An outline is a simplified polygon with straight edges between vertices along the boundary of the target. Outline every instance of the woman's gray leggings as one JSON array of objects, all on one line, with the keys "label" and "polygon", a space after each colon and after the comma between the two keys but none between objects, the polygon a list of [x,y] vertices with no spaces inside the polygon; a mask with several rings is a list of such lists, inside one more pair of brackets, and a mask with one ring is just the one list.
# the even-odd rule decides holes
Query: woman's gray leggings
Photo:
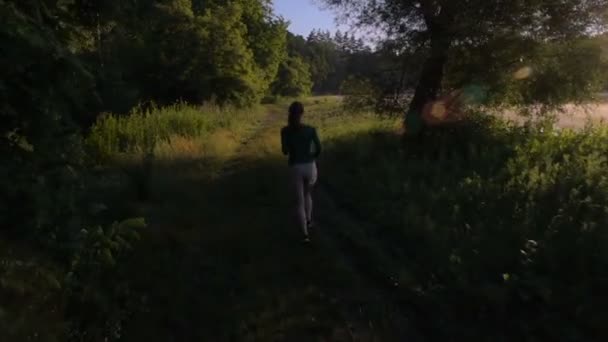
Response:
[{"label": "woman's gray leggings", "polygon": [[308,231],[307,222],[312,221],[312,210],[313,206],[312,197],[312,189],[317,180],[317,170],[316,163],[312,162],[313,163],[299,164],[295,164],[290,167],[291,181],[295,196],[296,204],[296,212],[298,223],[306,236],[308,236]]}]

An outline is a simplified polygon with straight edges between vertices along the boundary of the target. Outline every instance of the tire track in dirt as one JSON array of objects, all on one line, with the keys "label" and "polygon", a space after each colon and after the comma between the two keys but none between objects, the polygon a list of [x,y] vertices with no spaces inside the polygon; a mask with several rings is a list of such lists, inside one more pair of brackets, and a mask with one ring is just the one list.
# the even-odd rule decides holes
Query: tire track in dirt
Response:
[{"label": "tire track in dirt", "polygon": [[[321,179],[314,192],[315,208],[318,228],[313,229],[313,248],[322,248],[339,260],[336,261],[345,266],[356,279],[357,290],[350,289],[339,294],[337,300],[341,307],[348,308],[343,310],[341,320],[345,326],[341,329],[337,329],[335,336],[330,337],[329,341],[347,341],[351,342],[386,341],[386,339],[380,339],[379,332],[370,316],[366,307],[366,303],[391,303],[393,299],[388,296],[394,283],[388,275],[378,269],[374,268],[370,262],[373,258],[369,256],[369,252],[358,244],[356,240],[345,234],[343,229],[336,229],[336,227],[352,227],[360,230],[363,221],[361,217],[357,217],[337,202],[330,184],[324,181],[321,173]],[[281,119],[280,109],[274,106],[270,108],[270,113],[249,141],[251,141],[264,134],[265,129],[276,128],[282,126],[277,122]],[[400,327],[407,327],[407,321],[404,317],[400,317]],[[412,335],[401,333],[400,337]],[[389,340],[402,341],[403,338]]]},{"label": "tire track in dirt", "polygon": [[[418,311],[415,306],[408,297],[403,295],[395,276],[395,271],[382,267],[389,264],[386,260],[386,256],[379,253],[373,253],[383,248],[367,233],[379,227],[342,201],[336,189],[327,180],[321,179],[315,191],[316,206],[321,227],[320,236],[325,239],[329,246],[338,250],[353,272],[358,275],[366,292],[360,298],[352,298],[359,306],[359,312],[354,315],[350,315],[346,318],[357,323],[352,328],[353,341],[422,341],[418,321],[404,314]],[[386,320],[379,330],[371,319],[379,317],[366,317],[364,307],[367,303],[371,306],[368,314],[375,314]]]},{"label": "tire track in dirt", "polygon": [[244,162],[244,153],[249,146],[255,141],[261,138],[278,120],[279,114],[273,107],[270,107],[266,116],[256,125],[252,129],[253,132],[239,142],[240,145],[234,153],[233,157],[226,161],[222,168],[220,170],[220,174],[223,176],[231,173],[237,170],[240,165]]},{"label": "tire track in dirt", "polygon": [[[332,337],[329,341],[350,341],[354,342],[383,341],[421,341],[420,335],[414,326],[413,321],[403,313],[412,311],[412,305],[400,293],[394,276],[390,270],[381,268],[385,263],[386,257],[372,251],[382,249],[366,234],[376,228],[375,224],[341,201],[337,190],[324,178],[321,170],[321,177],[314,194],[316,218],[319,227],[313,230],[313,248],[322,248],[335,257],[353,274],[355,285],[338,295],[338,304],[343,307],[341,320],[343,321],[345,334]],[[231,172],[239,168],[248,145],[268,134],[268,129],[277,129],[281,126],[279,122],[282,117],[277,106],[268,107],[269,113],[250,136],[243,141],[234,158],[223,168],[222,172]],[[378,322],[379,317],[386,321]]]},{"label": "tire track in dirt", "polygon": [[[314,190],[316,218],[320,228],[313,230],[313,241],[318,238],[318,248],[326,248],[327,252],[334,255],[356,277],[357,289],[340,295],[342,304],[350,310],[344,310],[342,319],[349,338],[330,339],[333,341],[355,341],[359,342],[376,341],[416,341],[420,340],[409,318],[404,315],[402,309],[407,305],[396,291],[398,285],[391,270],[383,269],[382,265],[389,264],[382,261],[384,257],[372,251],[382,249],[377,245],[365,245],[373,241],[365,233],[374,230],[374,224],[341,201],[337,191],[323,176],[321,168],[319,182]],[[264,127],[280,127],[275,122],[281,118],[279,107],[272,107]],[[376,320],[378,313],[382,316],[390,316],[390,327],[378,327]]]}]

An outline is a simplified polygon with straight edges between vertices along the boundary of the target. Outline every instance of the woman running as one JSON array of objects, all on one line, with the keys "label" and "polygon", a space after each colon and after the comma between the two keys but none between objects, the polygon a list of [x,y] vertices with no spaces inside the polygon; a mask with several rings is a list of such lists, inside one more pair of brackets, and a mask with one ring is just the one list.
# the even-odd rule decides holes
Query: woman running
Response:
[{"label": "woman running", "polygon": [[290,180],[296,201],[296,210],[298,222],[304,234],[304,242],[310,243],[309,230],[312,226],[312,189],[317,179],[317,171],[316,160],[319,156],[321,152],[321,144],[315,128],[307,125],[302,124],[302,117],[304,113],[304,108],[302,103],[298,102],[293,102],[289,108],[288,125],[281,130],[281,136],[282,150],[283,154],[288,155],[288,163],[290,167]]}]

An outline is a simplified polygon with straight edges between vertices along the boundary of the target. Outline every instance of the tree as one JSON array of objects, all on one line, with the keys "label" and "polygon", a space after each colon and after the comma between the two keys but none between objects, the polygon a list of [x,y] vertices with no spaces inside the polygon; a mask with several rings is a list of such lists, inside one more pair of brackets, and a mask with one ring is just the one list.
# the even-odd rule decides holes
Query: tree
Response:
[{"label": "tree", "polygon": [[[268,12],[267,1],[204,1],[205,9],[195,8],[190,0],[56,0],[34,1],[0,0],[0,61],[4,67],[0,69],[0,201],[0,298],[12,298],[0,304],[0,328],[3,340],[90,341],[114,340],[127,314],[125,299],[130,289],[120,276],[123,263],[116,257],[127,254],[133,237],[131,224],[108,225],[110,220],[125,218],[92,208],[99,205],[97,194],[90,187],[93,176],[82,143],[83,134],[102,110],[126,110],[139,101],[171,102],[181,99],[205,101],[214,97],[219,101],[241,104],[253,102],[267,91],[285,55],[285,26]],[[138,227],[143,221],[133,222]]]},{"label": "tree", "polygon": [[312,31],[307,40],[308,50],[308,54],[304,57],[311,67],[311,73],[315,92],[321,93],[335,91],[340,84],[331,84],[329,78],[340,66],[340,55],[337,46],[331,38],[330,32],[316,31]]},{"label": "tree", "polygon": [[291,56],[281,64],[277,77],[272,86],[273,95],[293,97],[297,97],[310,94],[312,84],[309,67],[300,57],[295,56]]},{"label": "tree", "polygon": [[445,69],[455,48],[463,50],[472,49],[480,49],[487,52],[486,47],[494,45],[498,41],[502,41],[501,50],[509,50],[526,42],[536,45],[555,41],[566,42],[574,41],[593,32],[599,32],[605,28],[604,16],[608,7],[608,0],[573,0],[553,1],[545,0],[523,1],[481,0],[388,0],[378,1],[356,0],[325,0],[328,4],[345,11],[363,25],[371,25],[383,29],[389,38],[400,37],[411,47],[420,46],[426,48],[427,56],[422,68],[413,98],[406,114],[406,125],[414,131],[418,131],[422,124],[420,118],[425,104],[436,99],[442,87]]},{"label": "tree", "polygon": [[[82,113],[89,113],[88,109],[97,107],[94,78],[83,63],[67,47],[70,43],[66,32],[71,29],[69,21],[63,21],[64,8],[40,2],[12,2],[0,0],[0,63],[7,67],[0,69],[0,158],[0,241],[4,247],[2,253],[3,265],[0,274],[0,297],[12,299],[1,303],[3,314],[0,324],[4,340],[19,341],[35,338],[46,340],[65,340],[69,337],[64,333],[68,324],[75,323],[85,316],[82,312],[72,315],[63,310],[68,292],[65,280],[67,276],[62,270],[70,268],[70,260],[81,246],[79,240],[82,229],[92,222],[83,209],[86,205],[82,198],[84,158],[79,125],[90,120]],[[25,251],[16,257],[9,251],[18,249]],[[95,326],[104,326],[104,322],[96,321]],[[32,266],[23,267],[20,260]],[[44,313],[53,312],[56,319]],[[40,257],[45,263],[36,262]]]},{"label": "tree", "polygon": [[243,6],[244,10],[243,19],[247,29],[247,39],[248,47],[252,50],[257,68],[257,73],[263,83],[260,94],[265,93],[269,86],[274,80],[280,64],[285,60],[286,56],[287,24],[281,19],[275,17],[272,10],[272,4],[271,0],[248,0],[243,2]]},{"label": "tree", "polygon": [[73,214],[78,171],[82,157],[79,132],[77,123],[89,121],[86,108],[95,108],[94,80],[79,60],[65,48],[65,41],[59,38],[55,30],[57,8],[34,5],[28,6],[0,1],[0,18],[3,23],[0,29],[0,62],[7,67],[0,70],[0,98],[2,105],[0,112],[0,153],[2,157],[0,189],[0,233],[9,232],[20,237],[35,233],[41,236],[69,234],[74,227],[63,221],[66,217],[72,217],[71,223],[77,221],[77,215]]},{"label": "tree", "polygon": [[337,31],[333,36],[326,32],[318,30],[313,30],[306,39],[301,36],[288,33],[287,42],[287,52],[289,56],[296,56],[302,58],[310,67],[310,71],[313,84],[313,93],[341,93],[341,84],[352,76],[356,78],[367,79],[379,89],[388,89],[388,84],[398,83],[395,75],[402,75],[395,72],[402,63],[396,58],[399,54],[396,49],[387,49],[383,47],[375,50],[365,44],[362,39],[346,32]]},{"label": "tree", "polygon": [[195,102],[214,100],[218,102],[246,105],[256,101],[267,93],[281,63],[285,58],[286,24],[274,15],[269,0],[214,0],[210,1],[194,0],[135,0],[131,1],[107,0],[102,1],[82,0],[65,1],[64,17],[77,27],[70,32],[72,49],[90,68],[95,75],[103,110],[125,112],[139,102],[171,103],[180,100]]}]

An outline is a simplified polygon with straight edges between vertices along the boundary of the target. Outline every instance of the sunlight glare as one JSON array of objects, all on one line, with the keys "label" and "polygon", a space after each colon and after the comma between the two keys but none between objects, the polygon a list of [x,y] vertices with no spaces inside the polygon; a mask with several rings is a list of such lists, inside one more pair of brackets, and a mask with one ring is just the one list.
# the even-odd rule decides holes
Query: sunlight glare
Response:
[{"label": "sunlight glare", "polygon": [[440,119],[444,119],[447,115],[447,109],[445,103],[442,101],[438,101],[434,103],[433,103],[431,108],[431,112],[430,114],[435,118]]},{"label": "sunlight glare", "polygon": [[528,66],[526,66],[521,68],[514,73],[514,78],[517,80],[523,80],[529,78],[532,74],[532,68]]}]

